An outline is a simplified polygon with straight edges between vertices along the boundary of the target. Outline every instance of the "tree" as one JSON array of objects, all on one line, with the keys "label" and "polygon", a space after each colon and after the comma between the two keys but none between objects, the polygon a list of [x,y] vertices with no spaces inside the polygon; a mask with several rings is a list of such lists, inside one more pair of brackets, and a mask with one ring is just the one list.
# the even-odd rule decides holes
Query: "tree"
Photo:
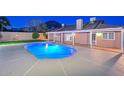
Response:
[{"label": "tree", "polygon": [[8,18],[4,16],[0,16],[0,29],[1,31],[7,28],[6,27],[6,26],[10,26],[10,23],[8,19],[6,19]]},{"label": "tree", "polygon": [[58,29],[62,27],[60,23],[56,21],[47,21],[46,23],[47,27],[49,30],[53,30]]},{"label": "tree", "polygon": [[48,30],[47,26],[44,22],[43,24],[40,20],[32,20],[27,23],[25,28],[23,29],[26,31],[34,32],[32,35],[33,40],[34,39],[37,39],[39,36],[38,32],[39,33],[40,32],[44,34],[44,37],[47,37],[46,33]]},{"label": "tree", "polygon": [[32,35],[32,38],[35,39],[39,38],[39,36],[40,36],[38,32],[34,32]]},{"label": "tree", "polygon": [[42,30],[41,27],[42,22],[39,20],[32,19],[34,20],[30,20],[26,25],[25,29],[23,30],[33,32],[38,32]]},{"label": "tree", "polygon": [[[6,19],[8,18],[4,16],[0,16],[0,31],[6,30],[6,26],[10,26],[10,23],[8,19]],[[0,38],[2,38],[2,34],[0,32]]]},{"label": "tree", "polygon": [[44,23],[43,23],[40,25],[42,30],[39,32],[43,32],[44,33],[48,31],[47,25]]},{"label": "tree", "polygon": [[48,29],[46,24],[41,22],[42,21],[38,20],[32,19],[34,20],[31,20],[27,23],[25,28],[24,29],[25,31],[36,32],[43,32],[43,33],[47,31]]}]

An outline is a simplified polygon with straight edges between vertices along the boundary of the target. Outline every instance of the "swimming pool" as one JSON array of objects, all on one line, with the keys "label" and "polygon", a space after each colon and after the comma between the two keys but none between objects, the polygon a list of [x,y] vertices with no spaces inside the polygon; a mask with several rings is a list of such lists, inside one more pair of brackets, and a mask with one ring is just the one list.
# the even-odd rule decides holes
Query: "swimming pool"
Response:
[{"label": "swimming pool", "polygon": [[40,42],[36,43],[34,43],[28,44],[24,46],[26,50],[27,50],[32,54],[38,58],[41,58],[39,59],[44,58],[55,58],[53,59],[58,58],[63,58],[71,56],[76,52],[76,49],[73,48],[68,46],[56,44],[54,43]]}]

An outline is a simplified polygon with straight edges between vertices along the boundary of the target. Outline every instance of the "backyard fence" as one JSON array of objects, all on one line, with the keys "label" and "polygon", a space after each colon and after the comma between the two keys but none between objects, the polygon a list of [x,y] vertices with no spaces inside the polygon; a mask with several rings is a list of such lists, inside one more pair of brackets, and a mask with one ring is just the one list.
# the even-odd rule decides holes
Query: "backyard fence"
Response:
[{"label": "backyard fence", "polygon": [[32,36],[32,32],[0,32],[0,41],[11,41],[24,40],[33,40]]}]

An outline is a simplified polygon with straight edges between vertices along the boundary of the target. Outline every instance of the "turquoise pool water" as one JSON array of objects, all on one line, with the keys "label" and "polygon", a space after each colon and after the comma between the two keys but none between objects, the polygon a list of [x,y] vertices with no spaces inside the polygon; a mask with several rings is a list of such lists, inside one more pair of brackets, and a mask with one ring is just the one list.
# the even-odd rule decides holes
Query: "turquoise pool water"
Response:
[{"label": "turquoise pool water", "polygon": [[39,59],[44,58],[63,58],[71,56],[76,52],[76,49],[75,49],[71,47],[57,44],[53,43],[41,42],[37,43],[33,43],[25,45],[25,49],[26,49],[32,54],[38,58],[41,58]]}]

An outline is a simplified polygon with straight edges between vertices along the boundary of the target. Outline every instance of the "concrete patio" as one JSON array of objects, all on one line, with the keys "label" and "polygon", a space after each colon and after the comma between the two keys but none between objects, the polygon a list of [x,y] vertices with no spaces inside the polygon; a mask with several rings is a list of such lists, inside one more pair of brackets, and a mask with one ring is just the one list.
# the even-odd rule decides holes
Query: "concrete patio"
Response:
[{"label": "concrete patio", "polygon": [[87,48],[85,47],[75,46],[76,50],[77,48],[77,53],[74,55],[68,58],[60,59],[38,59],[29,53],[24,49],[24,45],[26,44],[16,44],[18,45],[0,46],[0,75],[3,76],[105,76],[120,75],[124,75],[124,55],[120,54],[121,53],[107,51],[95,49]]}]

